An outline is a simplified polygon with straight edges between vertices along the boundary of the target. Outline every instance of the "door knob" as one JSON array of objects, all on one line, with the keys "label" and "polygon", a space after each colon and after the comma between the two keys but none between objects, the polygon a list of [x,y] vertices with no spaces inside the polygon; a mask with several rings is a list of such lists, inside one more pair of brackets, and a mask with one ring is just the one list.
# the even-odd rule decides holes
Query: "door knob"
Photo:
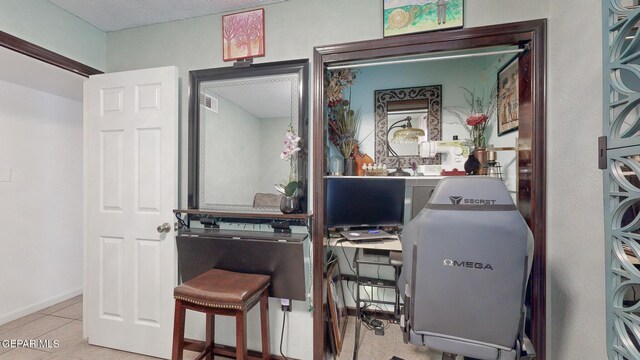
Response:
[{"label": "door knob", "polygon": [[157,227],[157,232],[160,233],[166,232],[167,233],[171,230],[171,226],[169,223],[165,223]]}]

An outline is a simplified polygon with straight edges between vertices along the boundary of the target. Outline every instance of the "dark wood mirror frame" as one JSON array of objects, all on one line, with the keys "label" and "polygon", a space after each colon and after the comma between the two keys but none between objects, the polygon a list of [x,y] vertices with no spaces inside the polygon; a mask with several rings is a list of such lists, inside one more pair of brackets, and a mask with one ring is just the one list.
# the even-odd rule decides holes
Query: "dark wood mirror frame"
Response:
[{"label": "dark wood mirror frame", "polygon": [[325,348],[322,280],[324,267],[323,235],[325,230],[324,201],[324,141],[325,133],[323,89],[325,66],[339,62],[376,59],[395,56],[427,54],[445,51],[480,48],[491,46],[519,46],[528,49],[520,57],[520,83],[519,164],[518,207],[530,226],[535,238],[535,253],[530,283],[531,311],[531,327],[530,336],[537,352],[537,359],[544,360],[546,353],[546,208],[545,196],[546,186],[545,152],[546,104],[545,94],[546,82],[546,19],[404,36],[318,47],[314,48],[313,69],[313,178],[314,218],[312,234],[313,246],[314,360],[323,359]]},{"label": "dark wood mirror frame", "polygon": [[199,162],[200,142],[199,107],[199,90],[202,82],[217,80],[225,80],[289,74],[298,74],[300,92],[298,100],[298,121],[297,125],[298,135],[301,139],[299,145],[301,149],[297,155],[297,172],[299,180],[299,187],[298,192],[300,200],[300,206],[302,213],[308,213],[308,183],[307,179],[308,169],[308,90],[309,61],[307,59],[278,62],[254,64],[244,67],[232,67],[216,68],[190,71],[189,126],[188,205],[189,209],[199,209],[198,199],[200,166]]}]

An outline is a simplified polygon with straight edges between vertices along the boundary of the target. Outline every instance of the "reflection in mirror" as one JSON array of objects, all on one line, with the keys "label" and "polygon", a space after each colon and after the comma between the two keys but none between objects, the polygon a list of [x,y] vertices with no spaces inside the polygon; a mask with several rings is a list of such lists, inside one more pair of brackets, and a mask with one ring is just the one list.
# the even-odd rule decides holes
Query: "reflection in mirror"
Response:
[{"label": "reflection in mirror", "polygon": [[[192,71],[192,77],[200,75],[196,87],[199,100],[196,109],[191,109],[192,125],[196,125],[190,135],[190,207],[198,209],[237,212],[280,212],[280,196],[274,185],[286,183],[291,179],[299,180],[298,196],[304,197],[306,182],[306,159],[305,138],[307,129],[305,83],[307,61],[294,63],[293,62],[254,65],[250,68],[238,69],[229,68]],[[291,161],[282,158],[285,134],[291,130],[301,137],[299,145],[303,149],[294,154]]]},{"label": "reflection in mirror", "polygon": [[[390,142],[387,156],[394,156],[391,152],[391,148],[399,156],[415,156],[419,155],[418,144],[428,139],[428,128],[427,124],[428,118],[428,110],[426,107],[426,102],[423,104],[416,104],[416,109],[394,110],[396,104],[403,105],[402,102],[389,102],[387,112],[387,130],[390,136],[387,137],[387,141]],[[403,125],[403,120],[408,118],[413,128],[421,129],[425,132],[425,136],[420,136],[417,142],[402,142],[394,141],[394,133],[391,128],[394,124]]]},{"label": "reflection in mirror", "polygon": [[[278,75],[225,81],[214,81],[202,82],[200,92],[217,104],[217,112],[203,105],[200,115],[201,168],[200,175],[200,209],[217,209],[231,205],[253,204],[255,195],[259,193],[274,193],[274,184],[289,178],[289,163],[282,160],[279,155],[282,150],[282,139],[286,131],[298,120],[297,107],[292,104],[298,100],[297,75]],[[277,209],[279,202],[274,205]]]},{"label": "reflection in mirror", "polygon": [[[441,118],[442,107],[441,98],[441,86],[437,85],[383,90],[375,90],[375,108],[376,130],[375,146],[376,162],[382,163],[388,166],[399,166],[403,168],[409,168],[413,162],[418,165],[439,163],[439,157],[427,158],[420,158],[418,151],[418,142],[403,143],[393,142],[393,136],[394,130],[389,131],[393,125],[409,125],[397,122],[410,117],[412,127],[424,130],[425,136],[418,141],[431,140],[440,140],[442,127]],[[398,155],[397,159],[392,155],[394,150]]]}]

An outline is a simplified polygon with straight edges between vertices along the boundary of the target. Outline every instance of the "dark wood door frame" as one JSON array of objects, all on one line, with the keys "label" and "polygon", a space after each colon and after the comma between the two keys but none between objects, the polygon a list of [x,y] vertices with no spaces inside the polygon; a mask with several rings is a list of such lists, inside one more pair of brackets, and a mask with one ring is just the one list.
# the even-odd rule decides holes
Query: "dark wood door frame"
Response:
[{"label": "dark wood door frame", "polygon": [[96,74],[102,74],[103,72],[64,56],[37,45],[21,39],[5,32],[0,31],[0,46],[4,47],[23,54],[33,58],[50,64],[75,73],[87,77]]},{"label": "dark wood door frame", "polygon": [[531,337],[537,352],[537,359],[544,360],[546,355],[546,232],[546,204],[545,200],[546,184],[545,153],[546,103],[545,99],[546,79],[546,19],[521,22],[397,37],[318,47],[314,48],[313,69],[313,166],[312,171],[313,185],[313,209],[314,219],[312,232],[313,246],[313,297],[314,309],[313,320],[314,360],[323,359],[325,346],[323,291],[322,282],[324,263],[323,237],[325,220],[324,207],[324,151],[325,131],[323,101],[323,83],[325,66],[345,61],[370,60],[393,56],[414,55],[444,51],[508,45],[527,46],[528,50],[521,75],[529,76],[523,88],[531,90],[521,96],[521,112],[519,136],[520,141],[519,184],[519,207],[532,229],[535,239],[535,253],[531,278]]}]

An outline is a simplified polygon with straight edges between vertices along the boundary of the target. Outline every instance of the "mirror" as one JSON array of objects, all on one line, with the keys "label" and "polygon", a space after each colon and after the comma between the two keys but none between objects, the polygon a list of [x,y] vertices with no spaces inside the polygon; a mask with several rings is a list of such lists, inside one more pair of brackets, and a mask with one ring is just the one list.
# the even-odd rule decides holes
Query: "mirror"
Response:
[{"label": "mirror", "polygon": [[[375,107],[375,154],[376,162],[394,166],[398,165],[403,168],[411,167],[411,162],[418,165],[431,164],[439,164],[439,156],[430,158],[420,158],[418,151],[418,143],[392,143],[393,134],[399,126],[408,124],[404,120],[410,118],[412,127],[424,130],[425,134],[424,140],[441,140],[442,124],[441,120],[442,106],[440,84],[439,85],[425,86],[380,90],[374,91]],[[394,150],[398,155],[398,161],[393,154]]]},{"label": "mirror", "polygon": [[[244,67],[221,68],[191,71],[190,75],[189,192],[189,208],[216,211],[262,213],[280,213],[279,203],[280,195],[274,185],[288,183],[290,179],[298,179],[297,195],[300,199],[300,211],[307,213],[306,195],[307,157],[307,91],[308,59],[283,62],[259,64]],[[300,149],[289,158],[281,159],[285,135],[291,128],[300,139],[297,144]]]}]

